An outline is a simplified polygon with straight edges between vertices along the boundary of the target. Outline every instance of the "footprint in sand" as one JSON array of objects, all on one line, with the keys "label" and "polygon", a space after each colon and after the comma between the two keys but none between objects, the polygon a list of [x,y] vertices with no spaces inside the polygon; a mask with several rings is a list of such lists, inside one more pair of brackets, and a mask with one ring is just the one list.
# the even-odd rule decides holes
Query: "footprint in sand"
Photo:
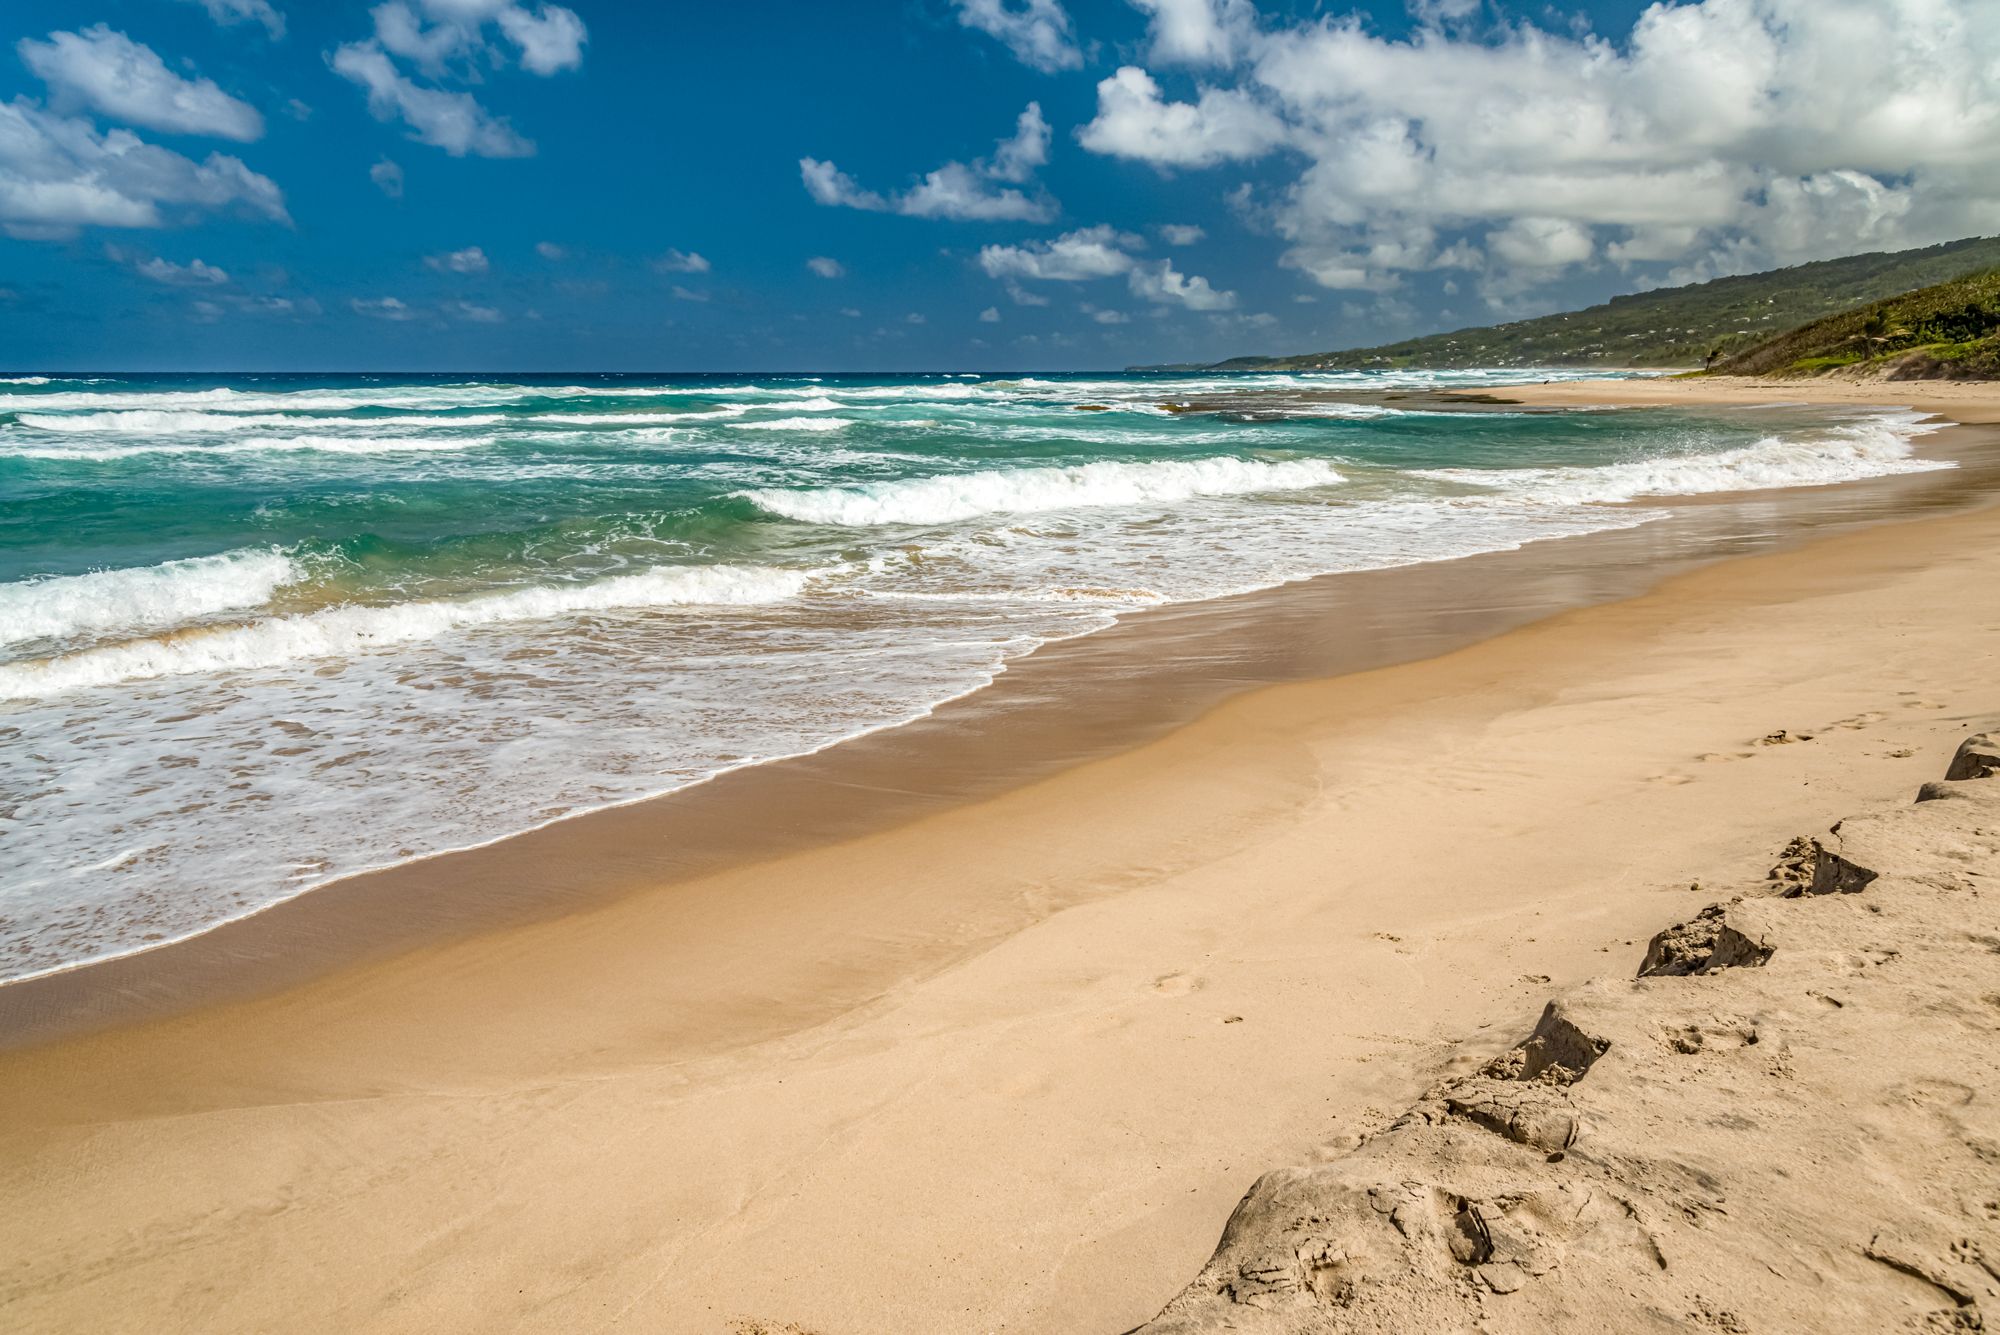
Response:
[{"label": "footprint in sand", "polygon": [[1689,784],[1696,781],[1693,776],[1676,773],[1649,776],[1649,782],[1661,783],[1674,786]]},{"label": "footprint in sand", "polygon": [[1827,729],[1860,730],[1881,722],[1888,716],[1880,711],[1868,711],[1863,713],[1833,722],[1825,725]]},{"label": "footprint in sand", "polygon": [[1931,710],[1941,710],[1947,708],[1946,704],[1925,700],[1911,700],[1905,702],[1904,707]]},{"label": "footprint in sand", "polygon": [[1151,991],[1164,996],[1183,996],[1199,989],[1202,985],[1202,980],[1187,974],[1175,972],[1164,975],[1156,979],[1151,986]]}]

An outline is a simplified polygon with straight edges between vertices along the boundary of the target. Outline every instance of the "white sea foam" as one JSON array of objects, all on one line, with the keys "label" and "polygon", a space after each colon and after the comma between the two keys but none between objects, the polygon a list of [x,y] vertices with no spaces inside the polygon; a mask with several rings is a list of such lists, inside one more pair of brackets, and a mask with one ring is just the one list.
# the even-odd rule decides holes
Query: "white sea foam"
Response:
[{"label": "white sea foam", "polygon": [[1912,437],[1926,429],[1913,416],[1899,414],[1873,421],[1837,427],[1800,439],[1766,437],[1753,445],[1705,454],[1656,458],[1596,467],[1418,470],[1417,476],[1495,488],[1509,495],[1554,504],[1617,503],[1644,497],[1682,496],[1834,484],[1862,479],[1951,468],[1953,462],[1913,458]]},{"label": "white sea foam", "polygon": [[523,420],[524,424],[553,423],[571,425],[630,425],[679,421],[698,421],[702,419],[725,419],[740,416],[752,410],[752,406],[744,404],[722,404],[710,409],[662,412],[638,411],[615,413],[541,413]]},{"label": "white sea foam", "polygon": [[28,446],[0,440],[0,457],[72,462],[112,461],[150,455],[205,457],[268,453],[314,452],[354,455],[375,455],[411,452],[453,452],[491,445],[495,436],[443,437],[298,436],[278,438],[251,438],[220,443],[168,442],[128,445]]},{"label": "white sea foam", "polygon": [[0,378],[0,384],[39,386],[50,383],[50,378],[45,376],[25,376],[21,377],[10,377]]},{"label": "white sea foam", "polygon": [[675,605],[747,605],[777,602],[798,594],[811,577],[811,572],[770,567],[716,566],[662,567],[587,584],[533,587],[456,601],[433,600],[378,606],[346,606],[171,637],[131,641],[42,660],[0,665],[0,699],[32,699],[81,688],[183,674],[267,668],[302,659],[351,655],[380,647],[428,639],[453,630],[493,623],[553,618],[593,611]]},{"label": "white sea foam", "polygon": [[336,412],[362,408],[438,409],[500,405],[562,392],[513,386],[410,386],[380,390],[256,392],[223,388],[199,391],[61,392],[16,395],[0,393],[0,412],[46,412],[80,410],[206,410],[224,412]]},{"label": "white sea foam", "polygon": [[381,416],[366,418],[336,418],[260,413],[221,413],[185,410],[128,409],[60,415],[22,412],[17,419],[21,425],[46,432],[163,434],[221,432],[291,426],[376,428],[386,426],[450,429],[491,426],[508,420],[497,413],[453,417],[433,414]]},{"label": "white sea foam", "polygon": [[737,493],[769,513],[805,522],[846,526],[947,523],[992,513],[1028,513],[1091,507],[1173,503],[1196,497],[1243,495],[1327,487],[1344,479],[1330,464],[1316,460],[1265,462],[1226,458],[1138,463],[1104,461],[1074,466],[990,470],[835,487],[794,490],[758,489]]},{"label": "white sea foam", "polygon": [[820,418],[790,417],[779,419],[749,422],[733,422],[729,424],[733,429],[754,430],[802,431],[835,431],[854,424],[850,419],[824,417]]},{"label": "white sea foam", "polygon": [[0,646],[113,630],[137,630],[177,625],[208,616],[264,604],[278,588],[302,578],[304,572],[290,554],[274,548],[255,548],[126,568],[0,584]]}]

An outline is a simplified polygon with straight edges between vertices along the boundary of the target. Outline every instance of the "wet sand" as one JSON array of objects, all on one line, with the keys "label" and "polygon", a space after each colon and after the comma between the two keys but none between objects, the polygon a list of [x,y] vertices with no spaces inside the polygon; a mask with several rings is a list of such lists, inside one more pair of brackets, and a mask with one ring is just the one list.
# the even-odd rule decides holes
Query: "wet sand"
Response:
[{"label": "wet sand", "polygon": [[[1333,1149],[1414,1097],[1452,1041],[1487,1024],[1516,1027],[1551,978],[1573,980],[1689,902],[1688,881],[1765,855],[1772,831],[1822,826],[1845,806],[1905,789],[1993,700],[1990,589],[2000,570],[1989,439],[1971,431],[1930,438],[1965,470],[1683,507],[1664,524],[1443,565],[1325,579],[1253,597],[1150,613],[1023,660],[999,684],[912,727],[492,846],[342,883],[177,947],[0,991],[0,1164],[9,1211],[0,1315],[32,1329],[727,1329],[734,1318],[793,1322],[815,1331],[1122,1329],[1150,1315],[1198,1266],[1255,1168]],[[1800,749],[1747,746],[1777,726],[1809,730],[1870,714]],[[1959,420],[1994,420],[1991,398],[1944,405]]]}]

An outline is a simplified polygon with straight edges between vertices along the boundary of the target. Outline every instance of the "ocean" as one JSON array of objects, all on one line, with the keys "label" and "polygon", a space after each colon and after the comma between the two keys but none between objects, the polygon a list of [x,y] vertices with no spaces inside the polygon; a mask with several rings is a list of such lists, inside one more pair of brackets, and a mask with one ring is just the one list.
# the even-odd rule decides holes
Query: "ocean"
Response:
[{"label": "ocean", "polygon": [[1824,484],[1951,465],[1914,457],[1915,415],[1826,409],[1441,411],[1425,392],[1524,379],[1515,371],[1297,375],[0,376],[0,979],[28,976],[182,937],[349,873],[469,845],[904,722],[990,682],[1013,658],[1154,605],[1224,596],[1326,574],[1456,558],[1653,521],[1662,498]]}]

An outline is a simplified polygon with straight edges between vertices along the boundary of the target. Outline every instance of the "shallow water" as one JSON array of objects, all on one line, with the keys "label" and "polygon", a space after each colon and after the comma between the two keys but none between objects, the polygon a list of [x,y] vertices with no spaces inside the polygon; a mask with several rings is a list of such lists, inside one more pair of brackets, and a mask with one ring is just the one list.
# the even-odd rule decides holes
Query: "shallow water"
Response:
[{"label": "shallow water", "polygon": [[432,377],[103,377],[0,382],[0,978],[26,975],[184,935],[338,875],[480,841],[897,723],[988,682],[1010,658],[1148,605],[1203,599],[1328,573],[1440,560],[1650,521],[1646,498],[1825,484],[1943,465],[1913,458],[1914,416],[1805,410],[1444,412],[1312,397],[1316,391],[1497,384],[1516,372],[1448,375],[572,377],[473,381]]}]

